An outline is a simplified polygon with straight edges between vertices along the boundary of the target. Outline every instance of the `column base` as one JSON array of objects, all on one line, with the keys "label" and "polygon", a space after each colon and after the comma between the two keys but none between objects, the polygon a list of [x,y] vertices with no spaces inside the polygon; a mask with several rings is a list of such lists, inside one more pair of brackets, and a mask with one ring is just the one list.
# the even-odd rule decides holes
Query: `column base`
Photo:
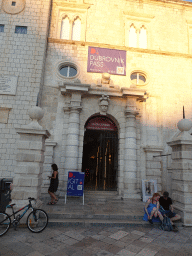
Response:
[{"label": "column base", "polygon": [[188,207],[183,206],[185,205],[181,206],[183,205],[174,204],[174,209],[176,210],[176,214],[177,212],[181,217],[181,221],[182,221],[184,226],[187,226],[191,227],[192,225],[192,217],[191,219],[192,214],[192,210],[190,206]]}]

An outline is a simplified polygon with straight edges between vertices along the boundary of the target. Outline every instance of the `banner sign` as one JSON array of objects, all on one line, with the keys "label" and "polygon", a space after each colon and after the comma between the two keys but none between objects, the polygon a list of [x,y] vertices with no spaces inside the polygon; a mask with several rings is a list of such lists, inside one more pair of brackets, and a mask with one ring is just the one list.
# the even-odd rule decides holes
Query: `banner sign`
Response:
[{"label": "banner sign", "polygon": [[70,196],[83,196],[84,184],[84,178],[85,174],[82,172],[69,172],[68,175],[67,191],[67,195]]},{"label": "banner sign", "polygon": [[117,129],[116,125],[109,119],[105,117],[97,117],[90,119],[87,124],[85,128],[87,129],[96,130],[105,130],[116,131]]},{"label": "banner sign", "polygon": [[107,73],[115,75],[126,75],[126,51],[120,50],[109,49],[105,48],[91,47],[89,45],[88,52],[88,59],[87,72],[103,73]]}]

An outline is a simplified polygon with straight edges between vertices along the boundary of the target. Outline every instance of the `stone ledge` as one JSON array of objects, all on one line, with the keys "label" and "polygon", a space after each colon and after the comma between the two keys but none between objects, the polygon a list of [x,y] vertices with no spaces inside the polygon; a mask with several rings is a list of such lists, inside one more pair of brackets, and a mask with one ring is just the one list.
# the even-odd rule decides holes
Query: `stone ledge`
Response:
[{"label": "stone ledge", "polygon": [[155,50],[145,49],[137,48],[122,46],[106,44],[89,42],[79,41],[68,40],[53,38],[48,38],[48,43],[63,44],[67,44],[85,46],[99,47],[106,48],[115,49],[119,50],[123,50],[131,52],[135,52],[142,53],[159,55],[166,56],[179,57],[183,58],[187,58],[192,59],[192,54],[183,53],[171,52],[167,52]]}]

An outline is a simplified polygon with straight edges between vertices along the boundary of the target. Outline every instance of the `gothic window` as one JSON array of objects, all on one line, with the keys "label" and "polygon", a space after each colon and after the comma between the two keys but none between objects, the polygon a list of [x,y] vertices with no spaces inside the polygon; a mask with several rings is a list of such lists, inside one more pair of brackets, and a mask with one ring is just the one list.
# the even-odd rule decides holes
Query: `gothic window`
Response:
[{"label": "gothic window", "polygon": [[72,40],[80,41],[81,39],[81,20],[78,18],[74,20],[72,28]]},{"label": "gothic window", "polygon": [[133,24],[132,24],[129,31],[129,47],[137,47],[137,35],[136,30]]},{"label": "gothic window", "polygon": [[143,25],[139,32],[139,47],[145,49],[147,48],[147,33],[145,28],[144,27]]},{"label": "gothic window", "polygon": [[70,35],[70,26],[69,19],[68,17],[64,17],[66,18],[62,19],[61,34],[61,39],[64,39],[69,40],[70,38],[69,39]]}]

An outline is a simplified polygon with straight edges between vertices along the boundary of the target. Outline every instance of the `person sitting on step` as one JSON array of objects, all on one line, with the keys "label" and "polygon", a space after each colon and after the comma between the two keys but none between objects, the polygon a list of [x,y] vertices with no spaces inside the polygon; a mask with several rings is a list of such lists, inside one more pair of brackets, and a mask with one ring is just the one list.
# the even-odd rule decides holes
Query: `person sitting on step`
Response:
[{"label": "person sitting on step", "polygon": [[[172,200],[169,196],[169,194],[166,190],[163,194],[164,195],[160,197],[159,202],[161,207],[160,208],[160,210],[162,214],[168,216],[166,217],[170,218],[172,226],[173,226],[173,229],[176,229],[176,227],[173,222],[174,221],[181,219],[181,216],[180,215],[175,213],[173,210]],[[161,208],[162,207],[163,207],[162,211]]]},{"label": "person sitting on step", "polygon": [[163,221],[163,217],[160,211],[159,210],[160,205],[159,202],[160,194],[158,193],[154,193],[152,198],[149,198],[146,203],[145,206],[144,210],[145,212],[143,219],[143,220],[148,221],[152,224],[154,223],[152,222],[158,222]]}]

